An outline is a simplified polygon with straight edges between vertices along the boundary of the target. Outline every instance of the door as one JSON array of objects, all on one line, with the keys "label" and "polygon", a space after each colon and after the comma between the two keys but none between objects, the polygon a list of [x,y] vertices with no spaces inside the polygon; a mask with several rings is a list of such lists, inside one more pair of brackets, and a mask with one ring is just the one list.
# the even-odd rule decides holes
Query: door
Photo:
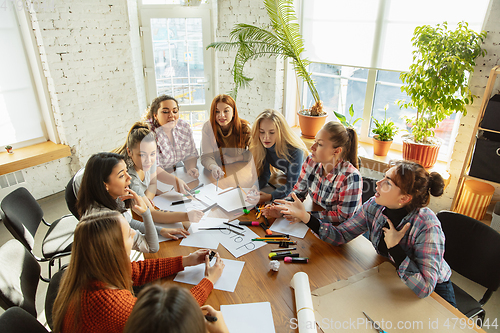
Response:
[{"label": "door", "polygon": [[201,128],[203,124],[209,117],[209,109],[213,97],[212,78],[213,80],[211,52],[205,49],[210,42],[210,10],[208,6],[193,7],[171,6],[147,6],[143,5],[140,11],[142,39],[143,43],[145,70],[144,68],[148,105],[156,97],[163,94],[173,96],[179,103],[180,117],[191,124],[198,148],[201,140]]}]

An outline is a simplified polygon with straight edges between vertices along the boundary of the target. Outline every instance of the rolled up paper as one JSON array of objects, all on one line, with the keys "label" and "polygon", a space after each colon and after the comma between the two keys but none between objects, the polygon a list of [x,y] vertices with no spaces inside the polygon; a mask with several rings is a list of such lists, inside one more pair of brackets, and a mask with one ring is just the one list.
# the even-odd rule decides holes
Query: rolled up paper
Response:
[{"label": "rolled up paper", "polygon": [[315,318],[308,276],[305,272],[297,272],[293,277],[291,281],[291,285],[295,292],[295,299],[297,312],[298,326],[299,333],[317,333]]}]

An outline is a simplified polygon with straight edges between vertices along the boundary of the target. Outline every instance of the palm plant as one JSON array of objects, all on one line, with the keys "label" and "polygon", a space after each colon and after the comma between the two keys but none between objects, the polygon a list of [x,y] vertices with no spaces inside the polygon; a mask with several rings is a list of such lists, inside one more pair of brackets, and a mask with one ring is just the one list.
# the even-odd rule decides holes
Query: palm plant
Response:
[{"label": "palm plant", "polygon": [[300,32],[299,26],[293,5],[293,0],[263,0],[271,23],[268,29],[261,28],[253,25],[243,23],[237,24],[231,32],[229,42],[214,42],[207,46],[207,49],[212,48],[221,51],[237,50],[232,71],[235,86],[231,94],[236,98],[239,87],[245,87],[253,80],[242,72],[247,61],[259,58],[265,56],[273,56],[280,57],[284,59],[291,58],[293,63],[296,74],[306,82],[315,102],[310,111],[310,115],[315,116],[324,114],[318,92],[310,73],[306,70],[311,61],[301,57],[304,50],[304,43]]}]

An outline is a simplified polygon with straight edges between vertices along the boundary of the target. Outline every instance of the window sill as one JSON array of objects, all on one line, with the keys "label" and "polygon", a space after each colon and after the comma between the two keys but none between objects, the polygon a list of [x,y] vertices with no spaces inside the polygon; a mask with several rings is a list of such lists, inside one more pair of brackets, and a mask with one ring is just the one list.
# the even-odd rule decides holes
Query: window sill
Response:
[{"label": "window sill", "polygon": [[[373,144],[362,142],[358,142],[358,155],[361,160],[361,167],[384,173],[389,167],[389,162],[392,160],[402,160],[402,155],[401,151],[394,150],[390,150],[387,156],[376,156],[373,152]],[[449,185],[451,177],[450,173],[447,170],[447,163],[439,161],[432,167],[426,170],[430,172],[437,172],[444,178],[445,188]],[[314,143],[314,139],[311,139],[301,136],[300,130],[299,126],[291,127],[300,137],[304,142],[309,150]]]},{"label": "window sill", "polygon": [[0,175],[11,173],[20,170],[38,165],[64,157],[71,156],[71,152],[70,147],[62,144],[56,144],[50,141],[14,150],[12,154],[5,152],[0,152],[0,164],[1,168]]}]

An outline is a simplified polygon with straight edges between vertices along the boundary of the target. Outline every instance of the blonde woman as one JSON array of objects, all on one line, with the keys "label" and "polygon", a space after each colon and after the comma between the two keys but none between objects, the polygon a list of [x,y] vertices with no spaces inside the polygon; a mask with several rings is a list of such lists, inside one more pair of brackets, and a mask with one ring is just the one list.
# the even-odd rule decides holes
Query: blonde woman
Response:
[{"label": "blonde woman", "polygon": [[290,128],[282,114],[272,109],[267,109],[258,115],[252,129],[251,133],[250,150],[254,159],[258,176],[259,184],[259,189],[265,188],[271,176],[271,166],[286,173],[286,184],[277,188],[271,193],[259,192],[259,203],[284,198],[290,193],[299,176],[304,157],[308,155],[309,153],[303,141]]}]

